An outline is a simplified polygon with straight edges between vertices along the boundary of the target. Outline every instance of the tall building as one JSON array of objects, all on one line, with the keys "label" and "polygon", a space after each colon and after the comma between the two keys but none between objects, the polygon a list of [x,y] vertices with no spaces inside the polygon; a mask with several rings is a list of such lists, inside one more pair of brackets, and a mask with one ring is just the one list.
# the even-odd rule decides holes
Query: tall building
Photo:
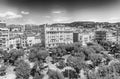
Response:
[{"label": "tall building", "polygon": [[9,39],[9,30],[6,26],[6,23],[4,22],[0,22],[0,48],[7,49],[9,45],[9,41],[8,43]]},{"label": "tall building", "polygon": [[62,24],[53,24],[51,25],[43,25],[43,29],[42,27],[43,32],[41,33],[42,35],[41,40],[42,38],[42,43],[44,44],[46,48],[52,48],[60,45],[61,44],[68,44],[73,43],[73,28]]}]

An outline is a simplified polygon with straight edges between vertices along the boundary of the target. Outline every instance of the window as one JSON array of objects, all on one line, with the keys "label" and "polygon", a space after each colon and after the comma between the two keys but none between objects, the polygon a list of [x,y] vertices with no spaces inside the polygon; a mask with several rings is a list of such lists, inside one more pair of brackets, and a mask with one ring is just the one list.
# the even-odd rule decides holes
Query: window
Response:
[{"label": "window", "polygon": [[80,40],[82,40],[82,36],[80,36]]}]

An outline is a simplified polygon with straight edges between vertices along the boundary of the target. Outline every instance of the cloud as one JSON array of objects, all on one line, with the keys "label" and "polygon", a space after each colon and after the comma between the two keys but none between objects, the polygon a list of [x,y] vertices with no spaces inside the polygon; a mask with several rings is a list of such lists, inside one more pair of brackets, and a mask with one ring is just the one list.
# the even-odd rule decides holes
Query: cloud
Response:
[{"label": "cloud", "polygon": [[52,11],[52,13],[57,14],[63,13],[63,11]]},{"label": "cloud", "polygon": [[29,14],[29,12],[21,11],[21,14],[25,14],[25,15]]},{"label": "cloud", "polygon": [[19,14],[13,12],[7,11],[9,12],[1,13],[0,14],[1,19],[2,18],[11,19],[22,18],[23,16]]},{"label": "cloud", "polygon": [[53,18],[53,22],[68,22],[66,21],[71,20],[67,17],[59,17],[57,18]]},{"label": "cloud", "polygon": [[45,16],[45,18],[51,18],[51,16]]}]

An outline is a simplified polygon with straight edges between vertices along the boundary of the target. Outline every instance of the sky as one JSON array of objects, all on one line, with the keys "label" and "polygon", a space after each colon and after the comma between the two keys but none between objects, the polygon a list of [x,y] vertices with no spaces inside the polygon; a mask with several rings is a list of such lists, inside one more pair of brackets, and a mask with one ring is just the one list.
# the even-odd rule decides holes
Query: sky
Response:
[{"label": "sky", "polygon": [[120,22],[120,0],[0,0],[0,19],[6,21],[8,25],[9,24],[40,24],[49,23],[47,24],[56,23],[67,23],[77,21],[87,21],[104,22]]}]

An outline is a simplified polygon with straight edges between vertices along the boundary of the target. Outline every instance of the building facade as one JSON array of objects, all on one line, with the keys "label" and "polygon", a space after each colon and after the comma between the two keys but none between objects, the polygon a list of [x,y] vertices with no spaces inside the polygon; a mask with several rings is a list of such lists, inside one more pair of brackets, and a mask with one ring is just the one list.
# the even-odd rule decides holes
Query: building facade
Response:
[{"label": "building facade", "polygon": [[43,34],[43,37],[41,39],[45,41],[43,41],[44,43],[46,48],[52,48],[60,45],[61,44],[68,44],[73,43],[73,28],[71,27],[60,24],[54,24],[50,25],[44,25],[43,28],[44,28],[43,31],[45,31],[41,34]]},{"label": "building facade", "polygon": [[113,42],[117,42],[117,36],[115,35],[116,33],[112,31],[108,31],[106,34],[106,40],[109,41]]},{"label": "building facade", "polygon": [[106,37],[107,39],[107,32],[108,30],[101,28],[95,31],[95,39],[98,43],[102,41],[107,40]]},{"label": "building facade", "polygon": [[82,45],[87,45],[88,42],[93,42],[95,33],[93,32],[88,32],[90,33],[86,32],[82,32],[84,33],[79,33],[79,39],[78,39],[80,43],[81,41]]},{"label": "building facade", "polygon": [[0,48],[7,49],[9,45],[9,41],[8,43],[9,39],[9,30],[6,26],[6,23],[2,22],[0,22]]},{"label": "building facade", "polygon": [[17,44],[21,44],[21,40],[20,36],[16,36],[12,38],[9,38],[9,48],[12,49],[16,49],[17,48]]}]

